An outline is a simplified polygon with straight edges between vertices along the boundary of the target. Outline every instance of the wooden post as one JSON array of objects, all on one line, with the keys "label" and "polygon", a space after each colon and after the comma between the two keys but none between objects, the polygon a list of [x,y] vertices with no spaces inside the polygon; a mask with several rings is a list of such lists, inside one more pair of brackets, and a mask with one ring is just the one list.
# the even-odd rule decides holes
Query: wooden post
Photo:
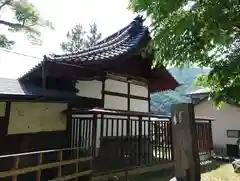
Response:
[{"label": "wooden post", "polygon": [[138,163],[139,167],[142,163],[141,161],[142,155],[142,116],[137,117],[139,118],[138,123],[139,126],[138,127],[139,131],[138,129],[139,134],[138,137],[139,141],[138,139],[139,142],[138,143]]},{"label": "wooden post", "polygon": [[201,181],[200,170],[200,163],[198,146],[197,141],[196,125],[194,115],[194,110],[192,104],[182,103],[184,104],[178,104],[172,105],[172,132],[175,162],[175,180],[180,181]]},{"label": "wooden post", "polygon": [[[13,169],[16,170],[19,168],[20,158],[21,157],[18,156],[14,157],[14,162]],[[12,177],[12,181],[17,181],[17,179],[18,175],[13,175]]]},{"label": "wooden post", "polygon": [[[58,154],[58,160],[61,162],[63,159],[63,151],[59,151]],[[62,168],[61,164],[58,168],[58,177],[61,177],[62,175]]]},{"label": "wooden post", "polygon": [[[42,163],[43,157],[43,153],[39,153],[38,158],[38,165],[41,165]],[[41,181],[41,170],[40,168],[37,172],[36,177],[36,181]]]},{"label": "wooden post", "polygon": [[212,131],[212,121],[209,120],[209,133],[210,139],[209,137],[210,146],[210,150],[209,148],[210,151],[213,150],[214,146],[213,144]]},{"label": "wooden post", "polygon": [[[98,117],[97,113],[95,113],[93,114],[92,127],[92,143],[91,148],[92,146],[92,151],[91,155],[92,154],[91,156],[93,156],[93,160],[95,161],[96,155],[96,151],[97,147],[96,143],[97,125],[98,118],[97,115]],[[102,120],[101,124],[103,124],[103,120],[104,120],[102,116]]]}]

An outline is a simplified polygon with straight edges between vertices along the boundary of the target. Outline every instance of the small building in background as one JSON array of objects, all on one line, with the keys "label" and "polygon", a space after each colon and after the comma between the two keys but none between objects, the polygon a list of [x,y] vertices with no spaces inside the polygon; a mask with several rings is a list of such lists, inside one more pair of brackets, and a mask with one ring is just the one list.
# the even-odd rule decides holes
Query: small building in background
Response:
[{"label": "small building in background", "polygon": [[239,149],[237,144],[237,140],[240,136],[240,106],[226,103],[220,108],[216,108],[211,100],[208,100],[209,90],[201,89],[196,91],[187,93],[191,98],[192,102],[194,105],[195,116],[203,118],[210,118],[214,120],[212,123],[212,133],[214,150],[216,154],[224,156],[228,156],[239,157]]}]

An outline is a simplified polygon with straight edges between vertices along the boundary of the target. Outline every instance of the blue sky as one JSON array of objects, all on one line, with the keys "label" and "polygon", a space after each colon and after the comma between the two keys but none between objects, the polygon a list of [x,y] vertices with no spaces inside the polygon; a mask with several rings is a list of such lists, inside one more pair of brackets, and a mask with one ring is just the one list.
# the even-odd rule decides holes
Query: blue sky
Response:
[{"label": "blue sky", "polygon": [[[0,26],[1,33],[4,32],[8,35],[8,37],[16,41],[16,45],[12,51],[34,56],[42,58],[44,54],[55,53],[62,53],[59,45],[61,41],[65,40],[67,31],[73,27],[77,23],[81,23],[84,27],[88,28],[88,24],[92,23],[93,21],[97,22],[99,30],[102,34],[105,37],[117,31],[129,23],[135,16],[133,13],[126,9],[128,4],[128,0],[66,0],[31,0],[32,3],[38,8],[43,18],[51,21],[54,25],[55,30],[53,31],[45,29],[42,30],[42,38],[43,43],[42,46],[35,46],[29,43],[29,42],[22,33],[9,33],[5,26]],[[0,50],[0,77],[16,78],[22,75],[32,67],[37,64],[40,60],[5,52]],[[4,12],[4,14],[0,16],[6,20],[11,19],[11,12]]]}]

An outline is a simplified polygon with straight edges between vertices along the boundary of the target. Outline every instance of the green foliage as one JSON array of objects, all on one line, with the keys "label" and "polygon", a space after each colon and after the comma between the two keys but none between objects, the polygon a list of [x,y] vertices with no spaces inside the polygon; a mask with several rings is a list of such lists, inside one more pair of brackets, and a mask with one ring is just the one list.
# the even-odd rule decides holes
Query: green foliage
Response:
[{"label": "green foliage", "polygon": [[0,35],[0,47],[6,48],[9,49],[14,45],[14,41],[8,40],[6,36],[4,35]]},{"label": "green foliage", "polygon": [[89,25],[90,27],[90,29],[88,33],[87,34],[81,24],[76,24],[74,28],[70,30],[67,34],[67,40],[66,42],[62,42],[60,45],[63,51],[67,53],[71,53],[76,52],[82,49],[90,47],[97,43],[101,38],[101,33],[99,33],[97,27],[97,25],[94,21],[94,23]]},{"label": "green foliage", "polygon": [[97,25],[94,21],[94,23],[89,25],[90,26],[90,30],[88,36],[87,34],[87,39],[85,43],[86,43],[86,47],[90,47],[97,43],[101,38],[102,35],[100,34],[102,33],[98,33]]},{"label": "green foliage", "polygon": [[[44,20],[41,18],[39,13],[33,4],[30,3],[26,0],[0,0],[0,12],[2,12],[6,10],[8,11],[12,11],[13,16],[13,20],[11,21],[0,19],[0,24],[7,26],[9,31],[14,32],[23,32],[31,42],[31,43],[36,44],[41,44],[41,40],[40,39],[41,33],[39,30],[40,27],[47,27],[53,29],[52,23],[49,21]],[[7,48],[11,48],[14,44],[15,42],[7,38],[6,35],[0,35],[0,47]]]},{"label": "green foliage", "polygon": [[180,67],[186,65],[196,65],[202,67],[207,67],[211,68],[210,74],[199,78],[200,86],[209,87],[211,91],[211,98],[215,101],[217,105],[223,101],[227,101],[234,102],[238,104],[240,100],[240,96],[238,93],[240,90],[240,64],[238,63],[240,58],[240,47],[239,43],[240,33],[240,5],[238,0],[228,0],[226,1],[218,0],[150,0],[152,1],[143,0],[130,0],[129,8],[135,12],[145,15],[150,21],[150,28],[153,41],[152,45],[155,52],[155,60],[158,64],[162,63],[168,65]]},{"label": "green foliage", "polygon": [[68,52],[75,52],[79,50],[84,48],[85,46],[85,41],[84,37],[86,32],[83,29],[82,25],[78,24],[74,26],[74,28],[69,31],[66,36],[68,40],[67,42],[62,42],[60,45],[63,51]]}]

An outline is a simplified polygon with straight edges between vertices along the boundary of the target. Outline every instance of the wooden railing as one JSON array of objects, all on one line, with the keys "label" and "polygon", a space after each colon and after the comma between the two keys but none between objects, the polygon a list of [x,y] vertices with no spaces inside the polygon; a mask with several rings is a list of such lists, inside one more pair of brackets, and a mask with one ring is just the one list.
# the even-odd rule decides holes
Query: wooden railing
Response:
[{"label": "wooden railing", "polygon": [[[72,138],[73,142],[72,145],[77,145],[80,147],[86,148],[86,150],[92,150],[92,155],[94,158],[93,168],[94,172],[103,172],[120,169],[127,167],[137,167],[145,165],[149,165],[162,164],[173,161],[171,130],[171,118],[166,116],[158,115],[150,113],[145,113],[125,111],[118,111],[102,109],[92,109],[94,110],[82,111],[73,111],[72,122],[73,131]],[[158,125],[162,128],[161,130],[157,129]]]},{"label": "wooden railing", "polygon": [[[89,175],[92,173],[91,166],[92,158],[91,156],[83,157],[79,157],[81,148],[74,148],[72,149],[66,149],[52,150],[32,152],[16,154],[0,156],[0,160],[4,165],[4,161],[8,160],[8,162],[13,163],[12,168],[6,168],[5,166],[5,171],[0,171],[0,180],[4,179],[2,178],[7,178],[11,177],[11,181],[26,180],[33,180],[31,176],[31,179],[27,178],[27,174],[35,172],[35,181],[47,180],[52,181],[63,181],[75,179],[76,181],[80,177]],[[43,157],[47,154],[54,154],[58,157],[55,161],[48,163],[43,163],[48,161]],[[46,178],[44,178],[43,172],[48,169],[57,169],[57,173],[54,174],[53,172]],[[80,168],[80,162],[89,162],[88,168]],[[32,165],[33,160],[37,161],[37,163]],[[25,174],[25,179],[19,178]],[[70,165],[71,167],[67,168],[63,168]],[[26,158],[29,158],[27,162],[26,163]],[[68,159],[64,159],[64,157],[67,158]],[[37,159],[32,158],[38,158]],[[45,176],[46,177],[46,173]]]},{"label": "wooden railing", "polygon": [[[146,113],[125,111],[121,111],[106,109],[94,108],[96,109],[84,110],[72,110],[72,145],[85,148],[86,153],[91,153],[94,159],[93,168],[94,173],[103,172],[126,168],[127,167],[136,167],[149,165],[163,164],[174,161],[174,157],[172,141],[172,125],[171,117],[153,114],[154,113]],[[202,152],[206,152],[211,150],[211,121],[206,119],[196,118],[198,135],[199,149]]]}]

